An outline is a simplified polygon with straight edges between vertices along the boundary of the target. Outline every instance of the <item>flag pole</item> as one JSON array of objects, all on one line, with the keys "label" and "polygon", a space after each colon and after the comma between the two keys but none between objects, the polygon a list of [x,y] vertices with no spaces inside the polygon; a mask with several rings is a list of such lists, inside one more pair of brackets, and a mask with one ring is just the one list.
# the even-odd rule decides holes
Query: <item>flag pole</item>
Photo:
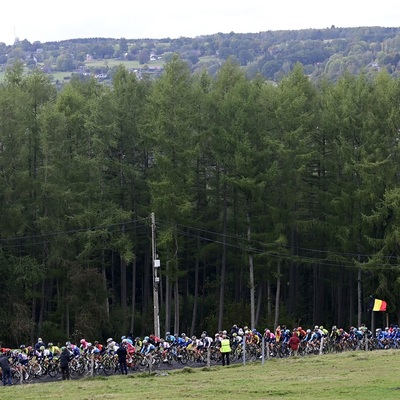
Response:
[{"label": "flag pole", "polygon": [[371,328],[372,336],[375,337],[375,315],[373,310],[371,308]]}]

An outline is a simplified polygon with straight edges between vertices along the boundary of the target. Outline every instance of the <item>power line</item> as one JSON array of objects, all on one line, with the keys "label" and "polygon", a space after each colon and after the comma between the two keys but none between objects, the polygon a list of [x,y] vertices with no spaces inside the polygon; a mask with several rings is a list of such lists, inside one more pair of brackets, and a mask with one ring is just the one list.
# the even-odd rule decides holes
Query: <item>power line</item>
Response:
[{"label": "power line", "polygon": [[[182,236],[201,240],[206,242],[224,245],[230,248],[237,249],[243,252],[259,255],[265,254],[301,264],[310,264],[329,267],[352,268],[359,268],[349,257],[358,257],[369,258],[373,256],[369,254],[363,254],[338,252],[334,252],[327,250],[304,248],[300,247],[280,246],[284,248],[314,253],[328,254],[332,257],[342,257],[348,259],[335,261],[331,258],[312,257],[300,254],[296,254],[279,251],[274,244],[270,244],[256,240],[249,240],[243,236],[218,232],[182,224],[174,224],[175,227],[180,227],[185,229],[175,229]],[[26,246],[34,246],[52,243],[65,239],[63,236],[75,235],[81,233],[105,230],[110,234],[121,233],[120,228],[125,227],[125,233],[151,227],[149,217],[145,217],[129,221],[125,221],[113,224],[103,225],[87,228],[80,228],[43,233],[33,235],[4,238],[0,239],[0,243],[3,248],[26,248]],[[384,264],[379,268],[390,269],[398,268],[398,265]],[[167,226],[172,225],[167,221],[158,220],[156,225]],[[233,243],[217,239],[216,237],[223,237],[237,241],[237,243]],[[397,256],[383,256],[388,260],[396,260]],[[27,242],[27,240],[42,239],[40,240]],[[142,223],[138,225],[133,225],[139,222]],[[147,236],[150,232],[145,231]]]},{"label": "power line", "polygon": [[[62,231],[49,232],[32,235],[4,238],[0,238],[0,244],[4,248],[14,248],[23,247],[27,245],[37,245],[55,242],[64,239],[64,236],[74,235],[87,232],[107,230],[107,233],[123,233],[119,230],[123,225],[125,228],[125,232],[131,232],[144,227],[148,228],[149,224],[132,225],[138,222],[143,222],[143,218],[134,220],[121,222],[113,224],[103,225],[87,228],[79,228]],[[35,239],[42,239],[35,241],[29,241]],[[126,225],[131,225],[127,227]]]}]

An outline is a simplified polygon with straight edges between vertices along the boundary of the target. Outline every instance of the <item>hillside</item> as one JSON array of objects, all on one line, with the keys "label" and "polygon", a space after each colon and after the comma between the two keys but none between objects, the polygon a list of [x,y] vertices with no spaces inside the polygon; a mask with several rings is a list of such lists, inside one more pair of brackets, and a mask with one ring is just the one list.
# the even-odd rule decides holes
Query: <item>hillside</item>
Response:
[{"label": "hillside", "polygon": [[183,37],[176,39],[165,38],[157,39],[97,38],[75,39],[57,42],[37,42],[31,43],[25,39],[10,46],[0,43],[0,71],[22,59],[28,69],[40,68],[59,80],[66,79],[73,73],[97,75],[100,80],[109,79],[115,66],[122,63],[139,74],[144,72],[157,75],[161,72],[163,63],[169,60],[175,52],[189,63],[194,73],[206,69],[209,74],[213,75],[218,71],[225,60],[232,56],[245,69],[248,76],[253,77],[260,74],[266,79],[278,82],[291,70],[296,62],[302,63],[305,71],[315,83],[323,77],[334,82],[346,71],[356,75],[362,71],[372,76],[382,69],[386,69],[392,76],[398,76],[400,68],[400,27],[386,28],[380,27],[338,28],[333,26],[328,29],[315,29],[272,31],[245,34],[227,33],[219,33],[191,38]]}]

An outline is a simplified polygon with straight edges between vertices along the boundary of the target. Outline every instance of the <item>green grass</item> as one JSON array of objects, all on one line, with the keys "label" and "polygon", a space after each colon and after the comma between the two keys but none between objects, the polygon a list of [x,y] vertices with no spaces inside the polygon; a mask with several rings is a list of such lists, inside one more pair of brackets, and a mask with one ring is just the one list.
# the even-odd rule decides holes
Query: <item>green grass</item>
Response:
[{"label": "green grass", "polygon": [[245,399],[326,400],[350,399],[355,400],[400,399],[399,362],[399,351],[389,351],[352,352],[335,355],[312,356],[303,358],[273,359],[265,362],[265,366],[258,363],[243,365],[239,364],[228,367],[218,366],[214,367],[168,371],[166,376],[161,374],[165,371],[159,371],[159,375],[153,375],[136,373],[126,376],[118,376],[91,378],[72,381],[64,381],[0,388],[0,396],[1,400],[16,399],[88,400],[107,399],[117,400],[128,399],[152,400],[175,399],[207,399],[220,400]]},{"label": "green grass", "polygon": [[[85,62],[85,66],[94,68],[99,67],[103,67],[107,66],[111,68],[115,66],[124,65],[127,69],[134,68],[138,69],[139,68],[143,68],[144,65],[142,65],[137,61],[132,61],[112,59],[106,60],[95,60],[91,62]],[[68,71],[66,72],[55,72],[51,74],[54,80],[64,81],[64,78],[70,78],[74,72],[72,71]],[[149,61],[146,65],[150,67],[156,66],[157,67],[161,67],[165,64],[163,60],[158,60],[156,61]],[[4,81],[5,73],[4,71],[0,71],[0,82]]]}]

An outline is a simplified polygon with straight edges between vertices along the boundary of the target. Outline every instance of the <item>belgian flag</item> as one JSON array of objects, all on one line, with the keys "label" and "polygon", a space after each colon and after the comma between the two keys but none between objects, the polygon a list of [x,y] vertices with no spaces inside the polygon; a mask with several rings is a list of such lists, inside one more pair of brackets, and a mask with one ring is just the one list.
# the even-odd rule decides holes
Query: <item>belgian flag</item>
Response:
[{"label": "belgian flag", "polygon": [[369,310],[376,311],[386,311],[387,305],[386,301],[377,299],[370,297],[369,304]]}]

